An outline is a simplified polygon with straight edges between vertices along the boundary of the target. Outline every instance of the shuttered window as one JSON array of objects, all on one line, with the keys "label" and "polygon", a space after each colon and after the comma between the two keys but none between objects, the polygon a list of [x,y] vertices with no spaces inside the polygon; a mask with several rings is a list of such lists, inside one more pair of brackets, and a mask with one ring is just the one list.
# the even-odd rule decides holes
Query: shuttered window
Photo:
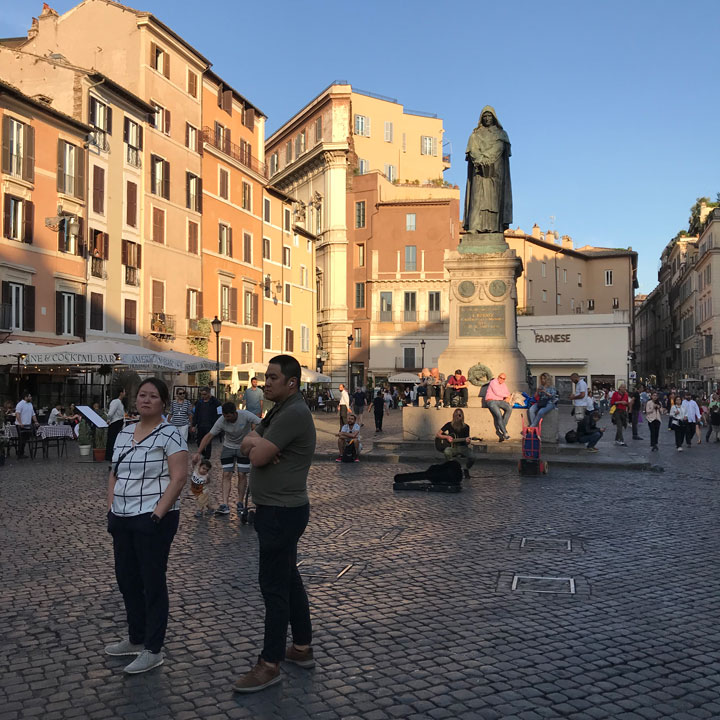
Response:
[{"label": "shuttered window", "polygon": [[155,43],[151,43],[150,63],[152,67],[167,78],[170,78],[170,57],[167,51],[162,48]]},{"label": "shuttered window", "polygon": [[193,72],[188,69],[187,74],[187,91],[190,96],[197,98],[198,82],[198,76]]},{"label": "shuttered window", "polygon": [[264,349],[271,349],[272,345],[272,325],[267,323],[264,326]]},{"label": "shuttered window", "polygon": [[4,114],[2,122],[2,172],[34,183],[34,163],[35,145],[34,128]]},{"label": "shuttered window", "polygon": [[243,233],[243,261],[247,263],[252,263],[252,236],[247,233]]},{"label": "shuttered window", "polygon": [[137,201],[138,197],[137,188],[137,184],[127,180],[126,193],[126,222],[129,227],[137,227],[137,220],[138,212]]},{"label": "shuttered window", "polygon": [[170,199],[170,164],[165,160],[155,155],[151,155],[150,172],[151,170],[151,193],[157,195],[161,196],[166,199]]},{"label": "shuttered window", "polygon": [[201,198],[202,194],[201,178],[189,172],[186,172],[186,207],[197,212],[201,212],[202,208]]},{"label": "shuttered window", "polygon": [[242,186],[242,208],[246,210],[251,210],[251,185],[243,181]]},{"label": "shuttered window", "polygon": [[231,362],[231,343],[230,339],[226,338],[220,338],[220,361],[226,365],[230,366]]},{"label": "shuttered window", "polygon": [[152,313],[164,313],[164,301],[165,287],[163,281],[153,280],[152,283]]},{"label": "shuttered window", "polygon": [[229,173],[225,169],[219,168],[219,188],[218,193],[221,198],[225,199],[229,199]]},{"label": "shuttered window", "polygon": [[105,171],[101,166],[93,165],[93,188],[92,192],[93,204],[93,213],[104,215],[105,187]]},{"label": "shuttered window", "polygon": [[285,328],[285,351],[290,353],[294,351],[294,331],[290,328]]},{"label": "shuttered window", "polygon": [[136,334],[137,328],[137,304],[135,300],[126,299],[124,303],[124,334]]},{"label": "shuttered window", "polygon": [[194,222],[188,222],[188,252],[194,254],[198,254],[198,224]]},{"label": "shuttered window", "polygon": [[59,140],[57,148],[57,191],[84,200],[85,168],[85,150],[63,140]]},{"label": "shuttered window", "polygon": [[165,211],[157,207],[153,207],[152,222],[152,238],[154,242],[163,244],[165,237]]},{"label": "shuttered window", "polygon": [[30,201],[24,200],[6,193],[5,192],[3,206],[3,237],[31,244],[33,240],[34,210],[34,204]]},{"label": "shuttered window", "polygon": [[90,323],[89,325],[90,329],[101,331],[104,329],[103,316],[103,294],[92,292],[90,298]]}]

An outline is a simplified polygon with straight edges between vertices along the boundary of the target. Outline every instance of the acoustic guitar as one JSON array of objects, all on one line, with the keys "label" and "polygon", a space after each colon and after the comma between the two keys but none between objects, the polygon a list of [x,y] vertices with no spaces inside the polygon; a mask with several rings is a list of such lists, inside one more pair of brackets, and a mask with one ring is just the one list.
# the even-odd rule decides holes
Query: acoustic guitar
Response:
[{"label": "acoustic guitar", "polygon": [[437,451],[442,453],[446,449],[452,445],[457,444],[463,444],[474,445],[479,444],[483,439],[479,437],[461,438],[457,438],[450,441],[444,438],[439,438],[435,437],[435,447]]}]

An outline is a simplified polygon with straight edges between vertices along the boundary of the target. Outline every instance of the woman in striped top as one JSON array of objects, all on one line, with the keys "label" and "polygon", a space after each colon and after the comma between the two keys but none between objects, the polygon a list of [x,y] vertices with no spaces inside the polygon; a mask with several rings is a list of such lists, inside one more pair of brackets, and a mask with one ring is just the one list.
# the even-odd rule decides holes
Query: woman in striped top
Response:
[{"label": "woman in striped top", "polygon": [[190,419],[192,412],[192,406],[190,402],[187,398],[185,389],[179,388],[176,393],[176,399],[171,402],[168,414],[168,420],[173,426],[177,427],[183,439],[187,442]]}]

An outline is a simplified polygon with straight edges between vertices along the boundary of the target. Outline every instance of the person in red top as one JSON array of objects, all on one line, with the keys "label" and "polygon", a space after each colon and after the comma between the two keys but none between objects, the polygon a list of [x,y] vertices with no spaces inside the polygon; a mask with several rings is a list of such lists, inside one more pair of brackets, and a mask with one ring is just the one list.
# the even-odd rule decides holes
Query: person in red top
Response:
[{"label": "person in red top", "polygon": [[461,370],[457,369],[454,374],[447,381],[444,398],[444,403],[445,407],[451,406],[451,400],[454,394],[458,394],[460,397],[459,407],[467,407],[468,397],[467,378],[463,375]]},{"label": "person in red top", "polygon": [[629,398],[625,385],[621,384],[616,391],[612,394],[611,401],[612,421],[616,427],[616,434],[615,441],[617,445],[626,446],[623,435],[623,431],[627,426]]}]

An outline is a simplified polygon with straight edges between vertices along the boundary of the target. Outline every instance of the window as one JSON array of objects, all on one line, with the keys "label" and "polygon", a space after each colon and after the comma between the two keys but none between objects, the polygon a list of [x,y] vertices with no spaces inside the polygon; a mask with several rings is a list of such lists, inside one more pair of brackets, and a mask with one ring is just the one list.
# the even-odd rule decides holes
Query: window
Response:
[{"label": "window", "polygon": [[355,285],[355,309],[361,309],[365,308],[365,282],[356,282]]},{"label": "window", "polygon": [[187,93],[191,96],[197,99],[198,83],[198,78],[197,74],[188,69],[187,74]]},{"label": "window", "polygon": [[271,202],[269,198],[264,198],[263,203],[263,216],[264,222],[271,223]]},{"label": "window", "polygon": [[242,341],[241,348],[241,362],[244,364],[253,362],[253,343],[250,341]]},{"label": "window", "polygon": [[605,273],[605,286],[612,286],[613,284],[613,271],[611,270],[606,270]]},{"label": "window", "polygon": [[406,133],[402,133],[402,151],[404,154],[407,150],[407,140]]},{"label": "window", "polygon": [[406,213],[406,231],[416,231],[416,213]]},{"label": "window", "polygon": [[416,292],[404,292],[404,318],[405,322],[414,322],[417,320],[416,299]]},{"label": "window", "polygon": [[186,207],[196,212],[202,212],[202,183],[199,177],[189,172],[186,172]]},{"label": "window", "polygon": [[91,133],[89,138],[90,142],[100,150],[107,151],[109,147],[106,136],[112,134],[112,109],[95,97],[90,97],[89,106],[89,123],[94,129]]},{"label": "window", "polygon": [[251,188],[250,184],[243,181],[242,184],[242,208],[249,211],[251,210]]},{"label": "window", "polygon": [[615,297],[612,301],[612,305],[613,309],[619,309],[620,305],[619,302],[619,298]]},{"label": "window", "polygon": [[416,367],[415,352],[415,347],[403,347],[403,368],[413,369]]},{"label": "window", "polygon": [[546,277],[547,268],[545,262],[542,262],[541,265],[541,277]]},{"label": "window", "polygon": [[304,325],[301,325],[301,352],[309,352],[310,348],[310,328]]},{"label": "window", "polygon": [[365,267],[365,244],[358,244],[357,249],[358,267]]},{"label": "window", "polygon": [[153,314],[162,314],[165,310],[165,283],[162,281],[152,280],[152,287],[151,291],[152,293],[151,298],[152,296],[151,306]]},{"label": "window", "polygon": [[533,281],[529,278],[527,285],[527,295],[528,299],[532,298],[533,296]]},{"label": "window", "polygon": [[34,204],[30,201],[19,198],[5,192],[4,197],[3,222],[3,237],[31,244],[33,239]]},{"label": "window", "polygon": [[567,269],[563,269],[563,281],[566,285],[567,281]]},{"label": "window", "polygon": [[252,326],[257,327],[258,323],[258,297],[253,291],[245,290],[243,294],[243,323],[248,326]]},{"label": "window", "polygon": [[421,136],[421,155],[428,155],[437,156],[437,138],[428,136]]},{"label": "window", "polygon": [[271,259],[271,242],[269,238],[263,238],[262,248],[263,259]]},{"label": "window", "polygon": [[131,227],[137,227],[138,209],[138,187],[136,183],[127,180],[126,187],[126,224]]},{"label": "window", "polygon": [[67,336],[83,336],[85,327],[85,315],[84,296],[70,292],[56,291],[56,334]]},{"label": "window", "polygon": [[289,232],[291,228],[291,214],[290,209],[286,208],[284,210],[284,230]]},{"label": "window", "polygon": [[192,320],[198,320],[201,316],[201,293],[195,289],[187,289],[186,300],[186,318]]},{"label": "window", "polygon": [[220,352],[220,361],[228,367],[231,363],[231,342],[229,338],[220,338],[220,344],[219,348]]},{"label": "window", "polygon": [[58,140],[58,154],[57,191],[63,193],[74,196],[80,199],[84,199],[85,167],[85,150],[62,140]]},{"label": "window", "polygon": [[392,322],[392,292],[380,292],[380,322]]},{"label": "window", "polygon": [[272,346],[272,325],[268,323],[264,323],[264,349],[269,350]]},{"label": "window", "polygon": [[103,300],[103,294],[91,292],[90,297],[90,318],[89,329],[94,330],[103,331],[104,327]]},{"label": "window", "polygon": [[543,289],[542,292],[542,300],[543,302],[547,302],[547,291]]},{"label": "window", "polygon": [[292,163],[292,140],[287,140],[285,148],[285,157],[286,165]]},{"label": "window", "polygon": [[306,266],[302,265],[300,268],[300,285],[303,287],[309,287],[308,282],[308,274]]},{"label": "window", "polygon": [[170,111],[154,101],[150,103],[155,107],[155,113],[150,118],[150,125],[155,129],[167,135],[170,135],[171,121],[171,115]]},{"label": "window", "polygon": [[219,168],[218,189],[218,193],[221,198],[225,199],[229,199],[229,173],[224,168]]},{"label": "window", "polygon": [[77,217],[77,229],[71,226],[73,218],[66,217],[61,221],[58,231],[58,251],[66,253],[80,255],[84,253],[84,249],[82,243],[83,233],[82,229],[83,219]]},{"label": "window", "polygon": [[577,275],[577,281],[578,287],[582,287],[582,275],[583,274],[579,273]]},{"label": "window", "polygon": [[238,293],[237,289],[227,285],[220,285],[220,301],[221,319],[228,322],[237,323]]},{"label": "window", "polygon": [[323,136],[322,115],[315,119],[315,143],[322,142]]},{"label": "window", "polygon": [[385,142],[393,143],[393,123],[388,121],[384,122],[384,138]]},{"label": "window", "polygon": [[369,173],[369,164],[367,160],[363,159],[358,159],[358,174],[361,175]]},{"label": "window", "polygon": [[124,326],[123,330],[125,334],[136,334],[137,328],[137,301],[126,299],[124,303]]},{"label": "window", "polygon": [[575,310],[575,302],[574,298],[571,298],[570,303],[570,307],[571,311],[574,310]]},{"label": "window", "polygon": [[[321,199],[316,202],[315,225],[315,234],[318,235],[322,233],[323,227],[323,203]],[[309,243],[310,246],[310,240]]]},{"label": "window", "polygon": [[430,291],[428,294],[428,322],[437,322],[441,320],[441,293],[438,291]]},{"label": "window", "polygon": [[364,228],[366,220],[366,201],[360,201],[355,203],[355,228]]},{"label": "window", "polygon": [[595,307],[595,304],[594,299],[588,299],[587,301],[588,307],[588,311],[590,312],[594,311]]},{"label": "window", "polygon": [[271,275],[267,274],[263,282],[264,292],[264,297],[270,300],[271,296],[272,286]]},{"label": "window", "polygon": [[30,182],[34,182],[34,128],[4,114],[2,124],[2,172]]},{"label": "window", "polygon": [[295,157],[297,158],[305,152],[306,148],[306,132],[307,131],[303,130],[296,136],[295,141]]},{"label": "window", "polygon": [[290,304],[291,302],[291,287],[290,283],[285,283],[284,290],[284,300],[286,304]]},{"label": "window", "polygon": [[137,243],[125,240],[122,240],[122,264],[128,268],[137,269],[141,269],[141,246]]},{"label": "window", "polygon": [[35,331],[35,287],[25,284],[3,281],[1,303],[9,308],[9,320],[8,327],[2,329]]},{"label": "window", "polygon": [[561,305],[561,294],[557,293],[559,294],[556,294],[556,303],[558,306]]},{"label": "window", "polygon": [[388,181],[393,182],[397,179],[397,175],[396,166],[389,164],[385,164],[384,169],[384,173]]},{"label": "window", "polygon": [[291,261],[291,249],[287,246],[283,246],[283,265],[286,267],[290,267]]},{"label": "window", "polygon": [[170,169],[169,162],[155,155],[151,155],[151,193],[162,197],[166,199],[170,199],[170,184],[169,171]]},{"label": "window", "polygon": [[218,250],[219,254],[232,257],[232,231],[231,227],[223,223],[219,223],[218,228],[218,240],[219,238]]},{"label": "window", "polygon": [[199,232],[199,228],[198,223],[192,221],[188,221],[187,229],[188,241],[188,252],[194,254],[198,254],[199,250],[198,240]]},{"label": "window", "polygon": [[150,61],[151,67],[169,79],[170,58],[167,52],[156,44],[151,42],[151,50]]},{"label": "window", "polygon": [[198,129],[188,123],[186,123],[185,146],[190,149],[194,152],[199,152],[198,137]]},{"label": "window", "polygon": [[354,117],[354,128],[355,134],[367,137],[370,137],[370,118],[366,116],[356,114]]},{"label": "window", "polygon": [[105,185],[105,170],[101,167],[93,164],[93,177],[92,200],[92,208],[94,213],[102,215],[104,214]]},{"label": "window", "polygon": [[353,334],[354,336],[354,348],[362,348],[362,328],[354,328]]},{"label": "window", "polygon": [[252,263],[252,236],[248,233],[243,233],[243,262],[248,263]]},{"label": "window", "polygon": [[269,169],[270,175],[277,174],[279,167],[278,152],[276,151],[270,155],[269,164]]},{"label": "window", "polygon": [[219,83],[217,94],[217,105],[229,114],[232,114],[232,104],[233,96],[232,90],[227,88],[223,85]]},{"label": "window", "polygon": [[294,331],[290,328],[285,328],[285,351],[291,353],[294,351]]},{"label": "window", "polygon": [[413,272],[417,270],[417,250],[416,246],[412,245],[406,245],[405,248],[405,271],[409,271]]},{"label": "window", "polygon": [[134,121],[126,117],[124,120],[124,127],[123,138],[126,145],[126,162],[134,167],[141,167],[142,161],[143,133],[142,127]]},{"label": "window", "polygon": [[165,212],[162,208],[153,207],[152,216],[152,240],[157,243],[164,244],[165,238]]}]

